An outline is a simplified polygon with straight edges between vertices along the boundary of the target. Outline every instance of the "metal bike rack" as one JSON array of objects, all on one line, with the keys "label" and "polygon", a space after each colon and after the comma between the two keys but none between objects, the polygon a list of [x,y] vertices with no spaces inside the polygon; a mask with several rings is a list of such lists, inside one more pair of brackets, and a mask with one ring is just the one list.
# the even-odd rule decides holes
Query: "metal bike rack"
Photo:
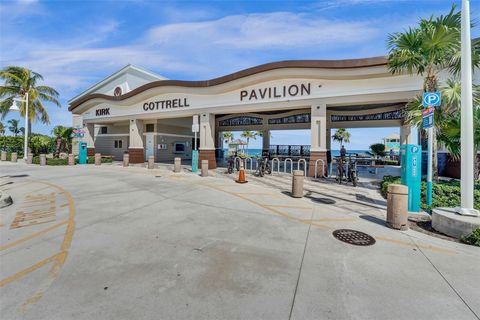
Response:
[{"label": "metal bike rack", "polygon": [[[245,170],[249,170],[248,167],[249,162],[250,164],[250,171],[253,171],[253,158],[246,158],[245,161]],[[258,163],[257,166],[258,168]]]},{"label": "metal bike rack", "polygon": [[299,159],[297,163],[297,170],[300,170],[300,163],[303,162],[304,164],[304,175],[307,176],[307,163],[305,159]]},{"label": "metal bike rack", "polygon": [[237,159],[238,161],[238,168],[240,168],[242,163],[242,159],[239,157],[235,157],[234,160],[234,169],[235,171],[237,167],[236,163],[237,165]]},{"label": "metal bike rack", "polygon": [[287,162],[290,162],[290,170],[292,173],[293,167],[293,160],[290,158],[286,158],[284,161],[284,173],[288,172],[287,171]]},{"label": "metal bike rack", "polygon": [[321,161],[322,163],[322,178],[326,177],[325,176],[325,163],[323,159],[317,159],[315,162],[315,179],[317,178],[318,174],[318,162]]},{"label": "metal bike rack", "polygon": [[272,173],[276,172],[275,171],[275,161],[277,164],[277,173],[280,174],[280,162],[279,158],[274,158],[270,161],[272,161]]}]

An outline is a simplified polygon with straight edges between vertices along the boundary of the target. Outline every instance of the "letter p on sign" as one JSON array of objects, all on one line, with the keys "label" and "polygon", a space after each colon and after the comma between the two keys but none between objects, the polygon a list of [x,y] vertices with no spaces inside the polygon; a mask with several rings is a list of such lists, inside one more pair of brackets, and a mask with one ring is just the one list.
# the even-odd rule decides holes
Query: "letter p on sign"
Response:
[{"label": "letter p on sign", "polygon": [[423,100],[422,98],[423,105],[425,108],[432,107],[436,107],[441,105],[441,93],[439,92],[426,92],[424,93],[423,94]]}]

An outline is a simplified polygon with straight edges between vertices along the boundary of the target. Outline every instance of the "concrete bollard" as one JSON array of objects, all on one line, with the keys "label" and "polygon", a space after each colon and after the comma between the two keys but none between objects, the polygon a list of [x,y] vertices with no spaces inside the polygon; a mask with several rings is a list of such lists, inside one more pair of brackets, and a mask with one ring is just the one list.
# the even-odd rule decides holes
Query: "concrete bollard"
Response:
[{"label": "concrete bollard", "polygon": [[391,228],[401,230],[408,230],[408,187],[403,185],[397,184],[391,184],[388,186],[387,205],[387,219],[386,224]]},{"label": "concrete bollard", "polygon": [[203,177],[207,177],[208,175],[208,160],[202,160],[201,163],[201,176]]},{"label": "concrete bollard", "polygon": [[149,156],[148,159],[148,169],[154,169],[154,156]]},{"label": "concrete bollard", "polygon": [[11,155],[11,162],[17,162],[18,158],[18,154],[15,152],[14,151]]},{"label": "concrete bollard", "polygon": [[32,164],[33,162],[33,155],[32,153],[28,153],[27,156],[27,164]]},{"label": "concrete bollard", "polygon": [[68,165],[71,166],[75,165],[75,159],[74,154],[69,154],[68,157]]},{"label": "concrete bollard", "polygon": [[129,155],[130,154],[126,153],[124,154],[123,155],[123,167],[128,167],[129,165]]},{"label": "concrete bollard", "polygon": [[300,170],[295,170],[293,171],[292,180],[292,197],[297,198],[302,198],[303,196],[304,173],[304,171]]},{"label": "concrete bollard", "polygon": [[46,164],[46,154],[40,154],[39,158],[39,162],[40,166],[45,166]]},{"label": "concrete bollard", "polygon": [[175,157],[174,160],[174,172],[177,173],[181,172],[181,158],[179,157]]},{"label": "concrete bollard", "polygon": [[6,161],[7,157],[7,152],[5,151],[1,151],[0,160],[2,161]]},{"label": "concrete bollard", "polygon": [[97,166],[101,165],[101,154],[99,153],[95,153],[94,165],[95,164]]}]

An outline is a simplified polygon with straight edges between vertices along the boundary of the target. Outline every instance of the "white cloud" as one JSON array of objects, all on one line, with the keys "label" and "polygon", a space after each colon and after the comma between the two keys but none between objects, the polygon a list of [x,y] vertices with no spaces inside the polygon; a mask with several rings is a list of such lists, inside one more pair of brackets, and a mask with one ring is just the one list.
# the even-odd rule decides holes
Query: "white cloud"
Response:
[{"label": "white cloud", "polygon": [[[261,63],[279,59],[283,56],[289,59],[353,58],[358,54],[360,48],[376,39],[383,38],[385,32],[383,22],[372,20],[343,21],[308,13],[273,12],[227,16],[215,19],[210,18],[202,21],[174,23],[151,27],[134,39],[129,39],[119,45],[112,45],[111,38],[129,26],[107,18],[100,23],[93,21],[67,38],[52,37],[34,38],[18,32],[13,23],[0,39],[0,47],[10,49],[0,51],[0,65],[22,65],[42,74],[45,79],[45,83],[58,89],[64,102],[109,74],[129,63],[136,64],[162,73],[173,74],[177,77],[188,79],[206,79],[225,74]],[[60,110],[52,107],[51,111],[56,113],[55,119],[63,121],[69,117],[65,107]],[[378,53],[370,52],[366,55],[384,54],[381,48]]]}]

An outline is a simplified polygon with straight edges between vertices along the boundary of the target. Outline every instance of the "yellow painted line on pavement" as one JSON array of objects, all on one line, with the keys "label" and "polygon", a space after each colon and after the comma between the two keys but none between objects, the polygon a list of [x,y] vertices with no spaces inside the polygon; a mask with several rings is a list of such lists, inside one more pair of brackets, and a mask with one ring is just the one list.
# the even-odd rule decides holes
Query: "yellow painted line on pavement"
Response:
[{"label": "yellow painted line on pavement", "polygon": [[0,281],[0,287],[2,287],[9,283],[10,283],[15,280],[19,279],[40,268],[49,263],[56,260],[61,253],[61,252],[53,255],[37,263],[10,276]]},{"label": "yellow painted line on pavement", "polygon": [[269,207],[286,208],[298,209],[305,210],[313,210],[313,207],[306,207],[291,205],[265,205]]},{"label": "yellow painted line on pavement", "polygon": [[375,239],[384,241],[401,245],[409,247],[416,248],[417,246],[422,249],[426,249],[434,251],[443,252],[453,254],[457,254],[458,252],[448,249],[434,246],[430,245],[426,245],[414,244],[415,243],[400,240],[388,238],[387,237],[379,236],[380,237],[375,237]]},{"label": "yellow painted line on pavement", "polygon": [[[266,193],[252,192],[235,192],[235,194],[242,195],[247,195],[264,196],[272,196],[277,197],[280,195],[270,193]],[[227,192],[229,191],[225,191],[223,192]]]},{"label": "yellow painted line on pavement", "polygon": [[[309,219],[308,222],[305,222],[304,219],[298,218],[285,213],[279,210],[272,208],[267,205],[262,204],[254,200],[248,198],[244,196],[247,193],[238,193],[227,191],[210,184],[204,184],[205,186],[210,187],[219,191],[235,196],[244,200],[251,203],[261,207],[275,214],[286,218],[290,220],[297,221],[308,225],[311,224],[316,226],[320,228],[330,229],[334,229],[333,228],[327,225],[320,224],[316,223],[312,223]],[[251,193],[254,194],[258,194],[256,193]]]},{"label": "yellow painted line on pavement", "polygon": [[358,219],[352,218],[318,218],[320,219],[315,219],[309,220],[311,219],[306,219],[303,221],[318,221],[325,222],[329,221],[330,222],[339,221],[343,222],[347,221],[354,221]]},{"label": "yellow painted line on pavement", "polygon": [[59,223],[29,235],[23,238],[13,242],[7,244],[2,246],[0,246],[0,251],[2,251],[18,245],[41,235],[45,234],[58,228],[68,223],[67,219],[64,221]]},{"label": "yellow painted line on pavement", "polygon": [[0,281],[0,288],[11,282],[17,280],[42,267],[53,261],[53,265],[49,268],[49,275],[40,289],[23,304],[20,312],[25,313],[29,306],[39,300],[43,296],[43,292],[49,288],[51,284],[56,278],[61,268],[64,264],[68,255],[68,249],[70,248],[75,228],[75,211],[73,197],[64,188],[46,181],[37,181],[38,183],[42,183],[54,189],[58,190],[57,194],[61,194],[65,196],[68,204],[69,216],[68,215],[67,225],[63,241],[60,247],[60,252],[43,260]]},{"label": "yellow painted line on pavement", "polygon": [[[315,226],[323,229],[332,230],[337,229],[333,227],[323,224],[318,223],[315,221],[324,221],[326,222],[330,220],[315,219],[315,220],[297,218],[275,209],[266,205],[261,204],[256,201],[243,196],[246,193],[238,193],[232,192],[218,188],[213,185],[209,184],[203,184],[206,186],[240,198],[248,202],[252,203],[261,207],[278,215],[286,218],[290,220],[297,221],[309,225]],[[409,242],[398,240],[381,236],[374,239],[378,240],[393,243],[400,245],[416,248],[416,245]],[[428,245],[417,245],[423,249],[428,249],[434,251],[443,252],[452,254],[456,254],[458,252],[444,248]],[[354,221],[356,218],[324,218],[327,219],[336,219],[331,221]],[[345,219],[351,219],[349,220],[343,220]]]}]

